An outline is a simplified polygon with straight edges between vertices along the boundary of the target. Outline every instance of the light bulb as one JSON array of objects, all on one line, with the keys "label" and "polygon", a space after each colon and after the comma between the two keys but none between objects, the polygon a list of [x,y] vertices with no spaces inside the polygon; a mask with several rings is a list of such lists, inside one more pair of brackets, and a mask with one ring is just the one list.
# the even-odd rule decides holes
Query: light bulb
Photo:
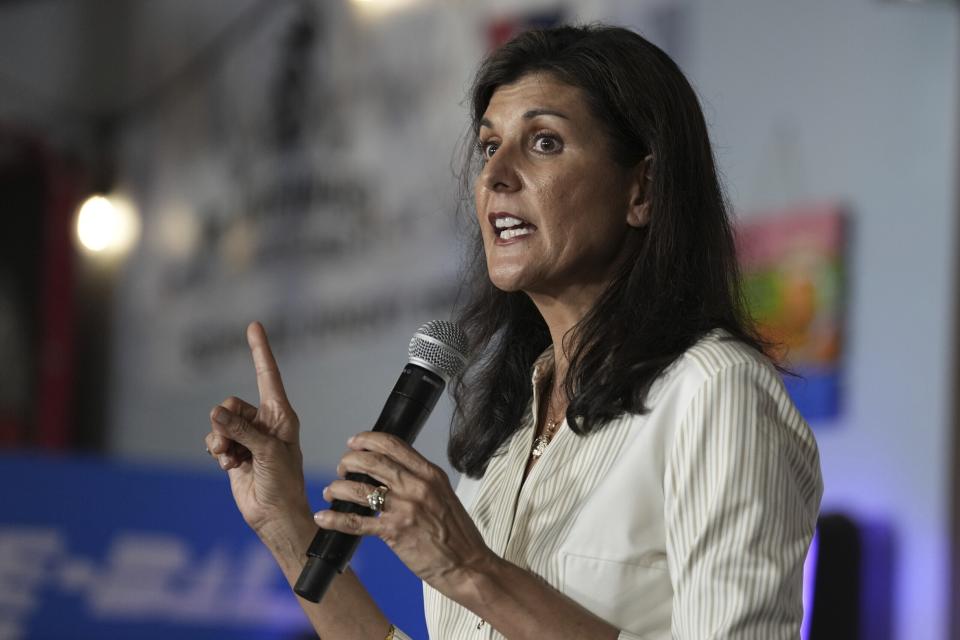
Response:
[{"label": "light bulb", "polygon": [[77,237],[84,248],[92,253],[113,254],[122,253],[130,249],[136,240],[139,229],[139,222],[131,204],[126,200],[118,196],[94,195],[87,199],[80,208],[77,217]]}]

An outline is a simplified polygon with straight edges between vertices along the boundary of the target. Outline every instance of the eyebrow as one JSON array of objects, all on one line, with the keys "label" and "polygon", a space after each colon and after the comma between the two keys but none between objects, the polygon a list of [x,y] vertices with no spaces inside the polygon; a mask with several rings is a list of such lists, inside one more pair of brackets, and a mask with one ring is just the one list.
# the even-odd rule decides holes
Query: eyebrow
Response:
[{"label": "eyebrow", "polygon": [[[549,115],[569,120],[569,117],[563,113],[555,110],[543,108],[537,108],[526,111],[522,116],[524,120],[529,120],[539,116]],[[479,124],[480,127],[493,128],[492,122],[485,117],[480,119]]]}]

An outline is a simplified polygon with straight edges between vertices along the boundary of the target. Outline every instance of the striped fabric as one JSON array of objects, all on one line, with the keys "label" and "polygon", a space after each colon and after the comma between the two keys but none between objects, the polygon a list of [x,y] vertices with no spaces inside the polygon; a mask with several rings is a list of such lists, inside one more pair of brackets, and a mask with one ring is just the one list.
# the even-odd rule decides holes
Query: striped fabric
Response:
[{"label": "striped fabric", "polygon": [[[812,433],[787,396],[776,371],[762,355],[716,331],[698,343],[664,373],[650,391],[648,415],[625,415],[586,437],[579,437],[563,425],[527,478],[522,478],[534,435],[539,367],[534,372],[534,399],[521,427],[492,461],[481,480],[462,479],[457,492],[490,547],[506,559],[533,573],[621,630],[620,639],[797,639],[801,620],[802,564],[812,535],[822,490],[818,453]],[[472,613],[424,584],[425,607],[430,637],[438,640],[504,637]]]}]

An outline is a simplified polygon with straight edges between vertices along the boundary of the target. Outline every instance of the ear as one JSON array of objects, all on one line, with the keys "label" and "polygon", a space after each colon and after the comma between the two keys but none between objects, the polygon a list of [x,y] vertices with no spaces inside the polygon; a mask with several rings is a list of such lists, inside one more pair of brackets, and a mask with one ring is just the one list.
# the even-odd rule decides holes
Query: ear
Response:
[{"label": "ear", "polygon": [[652,182],[653,156],[649,155],[635,167],[630,185],[630,197],[626,220],[628,225],[637,228],[645,226],[649,223],[650,209],[650,186]]}]

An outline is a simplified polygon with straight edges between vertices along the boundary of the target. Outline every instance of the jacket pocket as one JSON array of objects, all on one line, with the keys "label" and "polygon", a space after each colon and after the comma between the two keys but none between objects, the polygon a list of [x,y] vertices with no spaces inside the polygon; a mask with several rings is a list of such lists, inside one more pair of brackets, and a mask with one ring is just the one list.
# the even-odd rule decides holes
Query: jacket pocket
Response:
[{"label": "jacket pocket", "polygon": [[669,639],[673,592],[669,574],[664,560],[662,564],[651,559],[651,563],[630,563],[584,556],[561,552],[562,575],[561,580],[564,593],[596,615],[620,629],[652,639],[660,638]]}]

